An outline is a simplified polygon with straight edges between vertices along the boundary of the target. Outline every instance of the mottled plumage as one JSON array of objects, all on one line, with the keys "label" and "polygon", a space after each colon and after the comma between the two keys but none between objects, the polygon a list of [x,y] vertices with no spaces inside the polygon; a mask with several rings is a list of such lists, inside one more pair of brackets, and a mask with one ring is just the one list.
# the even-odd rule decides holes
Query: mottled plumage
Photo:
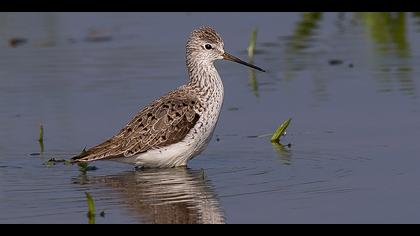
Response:
[{"label": "mottled plumage", "polygon": [[192,32],[188,40],[186,50],[187,54],[186,59],[189,79],[189,83],[178,88],[161,97],[142,109],[138,113],[118,134],[104,142],[72,158],[73,162],[84,162],[107,159],[131,163],[143,167],[166,167],[185,166],[189,160],[204,150],[211,138],[219,116],[223,101],[223,84],[213,62],[218,59],[228,59],[261,70],[260,68],[247,64],[224,52],[224,44],[219,34],[209,27],[202,27]]},{"label": "mottled plumage", "polygon": [[91,161],[108,158],[129,157],[146,151],[150,149],[162,147],[181,141],[198,120],[200,116],[196,111],[200,109],[200,103],[197,99],[190,95],[184,90],[176,90],[160,98],[144,108],[116,135],[103,143],[92,148],[73,159],[81,161],[86,160]]}]

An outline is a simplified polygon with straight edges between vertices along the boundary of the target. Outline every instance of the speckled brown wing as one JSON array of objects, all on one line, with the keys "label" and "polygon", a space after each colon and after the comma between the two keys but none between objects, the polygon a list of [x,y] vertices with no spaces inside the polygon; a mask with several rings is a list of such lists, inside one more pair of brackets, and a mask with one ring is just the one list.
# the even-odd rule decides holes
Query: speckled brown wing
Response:
[{"label": "speckled brown wing", "polygon": [[176,90],[162,97],[143,109],[116,135],[103,143],[93,147],[86,151],[71,159],[75,162],[81,162],[117,158],[129,157],[152,149],[166,146],[181,141],[194,126],[200,117],[196,111],[201,108],[199,101],[183,90]]}]

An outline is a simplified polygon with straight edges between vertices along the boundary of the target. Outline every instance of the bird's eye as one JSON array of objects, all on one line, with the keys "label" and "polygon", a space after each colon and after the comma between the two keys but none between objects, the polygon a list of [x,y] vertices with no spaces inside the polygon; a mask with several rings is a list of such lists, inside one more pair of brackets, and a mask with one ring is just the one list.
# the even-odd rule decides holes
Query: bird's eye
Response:
[{"label": "bird's eye", "polygon": [[206,44],[205,47],[208,51],[209,50],[213,48],[212,47],[210,44]]}]

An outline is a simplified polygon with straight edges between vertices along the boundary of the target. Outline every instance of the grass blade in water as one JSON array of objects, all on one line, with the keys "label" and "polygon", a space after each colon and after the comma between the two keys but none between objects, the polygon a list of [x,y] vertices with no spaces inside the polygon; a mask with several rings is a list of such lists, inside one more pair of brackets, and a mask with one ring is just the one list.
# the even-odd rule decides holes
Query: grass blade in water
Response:
[{"label": "grass blade in water", "polygon": [[271,139],[271,142],[279,142],[280,137],[284,134],[291,121],[291,118],[289,118],[289,119],[282,123],[277,129],[273,135]]},{"label": "grass blade in water", "polygon": [[248,56],[250,61],[252,62],[253,60],[253,58],[255,50],[257,34],[257,30],[258,31],[256,27],[255,27],[251,35],[251,36],[248,47]]},{"label": "grass blade in water", "polygon": [[95,222],[95,208],[93,199],[89,193],[87,192],[85,192],[88,205],[88,211],[87,215],[89,219],[89,224],[94,224]]},{"label": "grass blade in water", "polygon": [[40,146],[40,153],[43,153],[44,151],[43,135],[44,131],[43,126],[44,125],[40,124],[40,132],[38,141]]},{"label": "grass blade in water", "polygon": [[38,141],[41,142],[43,142],[43,132],[44,134],[43,130],[44,132],[43,126],[44,125],[40,124],[40,132]]},{"label": "grass blade in water", "polygon": [[[252,32],[247,50],[248,52],[248,58],[249,63],[253,63],[255,49],[256,47],[257,31],[258,31],[257,27],[255,27]],[[249,84],[256,97],[259,97],[258,86],[258,82],[256,78],[256,75],[255,70],[251,69],[249,71]]]}]

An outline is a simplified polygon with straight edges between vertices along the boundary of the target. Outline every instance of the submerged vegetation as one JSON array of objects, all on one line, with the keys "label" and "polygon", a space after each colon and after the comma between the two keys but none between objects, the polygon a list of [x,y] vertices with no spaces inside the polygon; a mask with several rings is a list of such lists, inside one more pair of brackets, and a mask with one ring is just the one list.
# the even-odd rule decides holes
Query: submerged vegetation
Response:
[{"label": "submerged vegetation", "polygon": [[88,166],[90,165],[86,162],[80,162],[79,164],[78,162],[79,169],[81,172],[86,173],[88,171],[98,170],[97,169],[97,167],[95,166]]},{"label": "submerged vegetation", "polygon": [[56,165],[58,163],[63,163],[65,165],[69,165],[70,163],[70,161],[62,159],[50,158],[49,160],[43,163],[45,166],[50,167]]},{"label": "submerged vegetation", "polygon": [[[80,162],[78,163],[79,169],[80,171],[84,173],[86,173],[88,171],[98,170],[96,166],[89,166],[88,162]],[[86,148],[84,148],[79,155],[81,155],[85,153],[86,152]]]}]

